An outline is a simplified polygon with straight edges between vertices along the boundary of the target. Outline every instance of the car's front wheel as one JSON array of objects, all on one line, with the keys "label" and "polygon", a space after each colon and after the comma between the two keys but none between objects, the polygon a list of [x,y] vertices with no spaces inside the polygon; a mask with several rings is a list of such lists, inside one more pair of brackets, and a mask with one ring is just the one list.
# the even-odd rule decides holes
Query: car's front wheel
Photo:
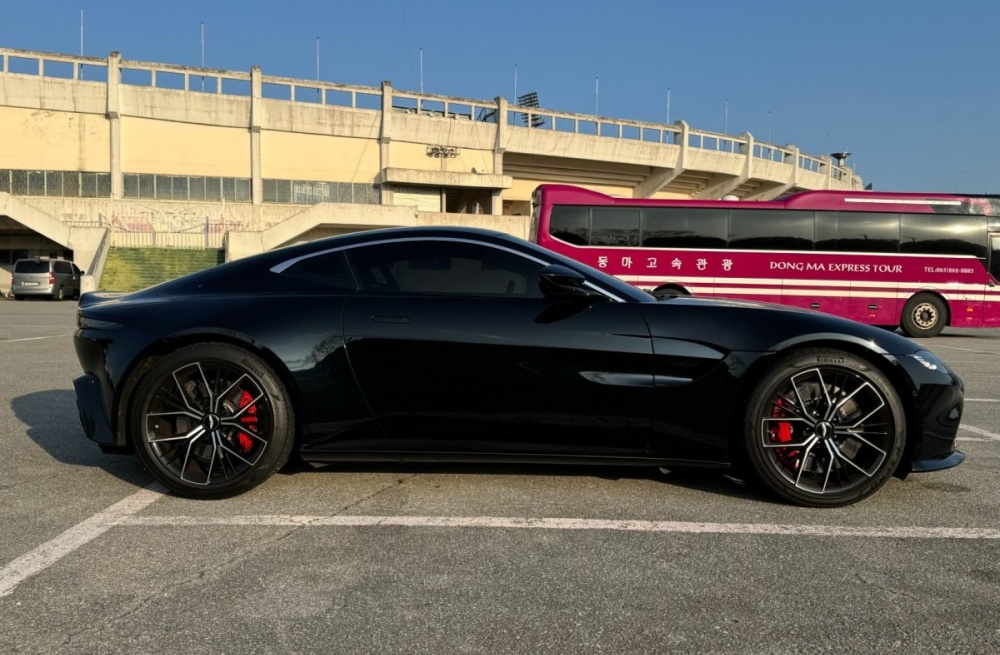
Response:
[{"label": "car's front wheel", "polygon": [[263,482],[287,461],[293,444],[294,418],[287,391],[278,376],[261,358],[239,347],[222,343],[204,343],[183,348],[162,359],[142,378],[134,397],[131,416],[131,434],[141,460],[156,479],[177,494],[194,498],[219,498],[241,493]]},{"label": "car's front wheel", "polygon": [[866,498],[887,482],[902,458],[905,442],[905,415],[899,396],[886,376],[866,361],[847,352],[831,349],[798,351],[784,357],[765,375],[749,398],[744,429],[744,446],[752,471],[760,481],[778,495],[797,504],[814,507],[834,507],[847,505]]}]

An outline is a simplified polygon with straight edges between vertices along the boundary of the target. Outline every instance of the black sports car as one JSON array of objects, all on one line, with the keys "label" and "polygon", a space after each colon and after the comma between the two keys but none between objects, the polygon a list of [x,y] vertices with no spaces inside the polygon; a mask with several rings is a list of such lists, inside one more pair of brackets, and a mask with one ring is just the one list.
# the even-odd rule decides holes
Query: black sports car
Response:
[{"label": "black sports car", "polygon": [[401,460],[586,463],[725,468],[735,466],[791,502],[812,506],[841,506],[867,497],[894,475],[948,468],[964,461],[954,442],[962,411],[963,384],[938,358],[897,334],[822,314],[748,302],[674,298],[662,301],[597,271],[500,232],[456,228],[402,228],[349,234],[264,253],[123,296],[84,294],[74,343],[85,374],[74,382],[86,435],[108,451],[135,451],[155,478],[180,495],[203,498],[227,496],[252,488],[280,468],[293,452],[306,461]]}]

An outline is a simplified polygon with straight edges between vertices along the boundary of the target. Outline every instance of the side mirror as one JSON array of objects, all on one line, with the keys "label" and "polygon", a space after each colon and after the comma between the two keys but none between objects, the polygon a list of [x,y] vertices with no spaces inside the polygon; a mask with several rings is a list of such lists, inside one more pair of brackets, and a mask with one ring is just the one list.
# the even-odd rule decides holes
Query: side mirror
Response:
[{"label": "side mirror", "polygon": [[586,286],[586,278],[579,272],[561,265],[554,264],[544,267],[538,274],[538,281],[540,289],[545,296],[552,299],[567,300],[574,300],[589,299],[593,301],[601,300],[604,296]]}]

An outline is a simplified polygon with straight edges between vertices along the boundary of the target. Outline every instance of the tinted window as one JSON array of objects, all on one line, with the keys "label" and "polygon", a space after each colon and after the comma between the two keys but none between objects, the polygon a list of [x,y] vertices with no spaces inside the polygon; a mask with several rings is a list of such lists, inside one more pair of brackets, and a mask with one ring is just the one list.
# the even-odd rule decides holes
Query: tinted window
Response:
[{"label": "tinted window", "polygon": [[54,263],[55,271],[57,274],[72,275],[73,274],[72,267],[69,262],[65,261],[58,261]]},{"label": "tinted window", "polygon": [[362,289],[368,291],[376,291],[497,296],[542,297],[537,282],[537,274],[542,264],[502,249],[460,241],[428,241],[395,242],[351,249],[348,255]]},{"label": "tinted window", "polygon": [[638,246],[640,242],[640,213],[639,209],[610,207],[593,207],[591,211],[591,222],[590,245],[618,246]]},{"label": "tinted window", "polygon": [[50,261],[46,260],[22,260],[15,263],[15,273],[28,274],[33,274],[48,273]]},{"label": "tinted window", "polygon": [[899,214],[834,212],[818,212],[816,227],[816,250],[822,250],[848,252],[899,252]]},{"label": "tinted window", "polygon": [[696,209],[695,208],[643,208],[643,245],[649,247],[700,248],[725,248],[727,237],[727,211],[723,209]]},{"label": "tinted window", "polygon": [[341,251],[330,253],[309,258],[298,263],[288,269],[285,273],[291,276],[304,279],[345,290],[353,291],[357,289],[357,285],[348,265],[345,254]]},{"label": "tinted window", "polygon": [[549,232],[553,237],[574,245],[585,245],[589,243],[590,220],[588,207],[578,206],[553,206],[551,210]]},{"label": "tinted window", "polygon": [[985,258],[987,249],[986,218],[981,216],[917,214],[903,214],[901,218],[901,230],[900,251],[906,253],[929,254],[969,255]]},{"label": "tinted window", "polygon": [[730,210],[729,237],[729,247],[737,249],[784,250],[813,250],[815,213],[811,212],[795,211]]}]

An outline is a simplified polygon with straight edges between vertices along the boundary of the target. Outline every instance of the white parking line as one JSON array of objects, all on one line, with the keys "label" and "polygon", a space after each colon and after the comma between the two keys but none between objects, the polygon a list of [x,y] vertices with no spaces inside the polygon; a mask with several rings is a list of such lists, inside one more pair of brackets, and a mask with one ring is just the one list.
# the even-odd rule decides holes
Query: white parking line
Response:
[{"label": "white parking line", "polygon": [[931,539],[1000,539],[1000,529],[975,528],[911,527],[858,527],[842,526],[683,522],[663,521],[556,518],[415,516],[366,516],[348,515],[326,516],[259,515],[223,517],[159,516],[128,517],[121,521],[120,525],[141,526],[197,526],[216,525],[233,526],[330,527],[393,526],[447,528],[494,528],[625,531],[692,534],[777,535],[790,536]]},{"label": "white parking line", "polygon": [[995,403],[1000,403],[1000,399],[973,398],[965,398],[964,401],[967,402],[974,402]]},{"label": "white parking line", "polygon": [[939,347],[949,349],[982,354],[995,354],[1000,355],[1000,352],[995,351],[974,349],[943,345],[935,344],[935,347]]},{"label": "white parking line", "polygon": [[135,493],[80,523],[24,555],[12,561],[0,570],[0,597],[6,596],[21,582],[49,567],[60,559],[84,545],[162,497],[165,492],[157,483]]},{"label": "white parking line", "polygon": [[63,334],[50,336],[33,337],[13,339],[0,339],[0,343],[9,343],[42,340],[60,338],[66,337],[73,336],[71,332],[67,334]]},{"label": "white parking line", "polygon": [[986,437],[991,440],[1000,441],[1000,434],[999,434],[980,428],[963,424],[959,426],[961,430],[963,430]]}]

